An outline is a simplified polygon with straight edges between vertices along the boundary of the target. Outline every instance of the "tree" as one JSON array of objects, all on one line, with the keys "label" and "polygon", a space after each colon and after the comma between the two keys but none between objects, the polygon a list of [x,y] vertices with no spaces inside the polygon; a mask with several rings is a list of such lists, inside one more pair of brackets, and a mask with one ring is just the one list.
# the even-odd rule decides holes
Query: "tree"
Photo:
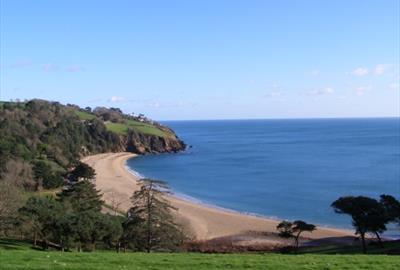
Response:
[{"label": "tree", "polygon": [[102,201],[100,191],[96,190],[95,185],[88,180],[84,180],[78,182],[71,185],[67,188],[63,189],[61,193],[57,194],[59,200],[70,205],[76,214],[77,213],[88,211],[100,212],[104,201]]},{"label": "tree", "polygon": [[60,187],[63,183],[63,179],[60,172],[54,172],[52,169],[51,165],[48,164],[42,160],[35,162],[33,169],[34,173],[34,177],[37,183],[39,188],[42,186],[47,189],[55,188]]},{"label": "tree", "polygon": [[309,224],[305,222],[300,220],[297,220],[293,222],[293,232],[296,233],[295,236],[296,250],[298,250],[299,240],[299,238],[302,232],[311,232],[315,230],[316,230],[316,226],[312,224]]},{"label": "tree", "polygon": [[356,234],[360,235],[362,241],[362,245],[363,253],[367,252],[365,237],[365,233],[370,232],[375,233],[380,241],[379,233],[384,232],[382,231],[386,230],[385,224],[387,223],[386,214],[381,204],[377,200],[370,198],[362,196],[348,196],[346,197],[342,197],[335,201],[331,205],[334,209],[336,213],[343,214],[349,214],[352,218],[352,225],[356,230]]},{"label": "tree", "polygon": [[386,212],[387,216],[389,222],[396,222],[400,227],[400,203],[397,199],[390,195],[386,195],[384,194],[380,196],[380,202],[384,208]]},{"label": "tree", "polygon": [[144,179],[140,181],[141,188],[134,192],[132,198],[131,197],[133,206],[129,209],[128,214],[127,221],[124,226],[126,230],[125,235],[131,234],[139,248],[143,248],[148,252],[155,250],[173,250],[178,248],[181,244],[184,238],[183,230],[178,225],[173,222],[172,210],[175,210],[163,196],[168,192],[168,187],[164,182],[148,179]]},{"label": "tree", "polygon": [[74,234],[78,243],[78,251],[82,251],[82,244],[86,245],[90,244],[92,251],[95,247],[95,242],[102,237],[98,224],[102,217],[101,214],[101,210],[103,203],[100,192],[96,190],[94,184],[87,180],[83,180],[72,184],[69,188],[65,189],[60,193],[58,195],[58,200],[63,203],[65,208],[70,209],[71,213],[70,222],[67,224],[72,227],[67,231],[74,232]]},{"label": "tree", "polygon": [[282,221],[282,222],[278,224],[277,229],[279,232],[279,236],[283,238],[294,238],[295,242],[296,251],[298,250],[300,234],[306,231],[311,232],[315,230],[316,230],[316,226],[312,224],[309,224],[305,222],[300,220],[297,220],[293,222],[294,223],[287,221]]},{"label": "tree", "polygon": [[77,181],[81,179],[86,180],[90,180],[94,179],[96,174],[94,169],[85,163],[79,162],[78,164],[71,173],[72,179],[75,181]]},{"label": "tree", "polygon": [[293,227],[292,229],[293,224],[292,222],[286,221],[282,221],[282,222],[278,224],[277,229],[279,232],[279,236],[283,238],[292,238],[293,236]]},{"label": "tree", "polygon": [[70,213],[63,213],[63,215],[62,215],[58,218],[54,227],[54,236],[55,240],[59,243],[61,250],[61,251],[68,250],[74,242],[74,241],[77,237],[76,227],[74,225],[74,215]]},{"label": "tree", "polygon": [[20,190],[12,183],[10,181],[0,180],[0,235],[12,227],[12,223],[16,216],[18,209],[22,204],[22,196]]},{"label": "tree", "polygon": [[102,216],[104,217],[102,222],[104,230],[103,241],[109,248],[111,248],[115,247],[117,252],[121,251],[120,250],[120,248],[121,238],[123,233],[123,229],[122,225],[125,220],[124,216],[119,216],[107,214],[106,214]]},{"label": "tree", "polygon": [[29,231],[33,233],[34,245],[36,245],[37,238],[40,238],[42,241],[42,245],[43,249],[47,249],[49,241],[51,240],[54,235],[54,230],[56,226],[57,221],[62,212],[62,208],[60,204],[50,196],[44,197],[30,197],[22,208],[19,209],[20,219],[23,225],[29,222]]}]

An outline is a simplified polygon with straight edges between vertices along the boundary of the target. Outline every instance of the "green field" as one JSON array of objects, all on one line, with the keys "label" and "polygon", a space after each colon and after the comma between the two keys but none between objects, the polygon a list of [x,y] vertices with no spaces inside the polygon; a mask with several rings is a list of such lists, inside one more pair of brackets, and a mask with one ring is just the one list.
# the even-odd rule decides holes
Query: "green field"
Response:
[{"label": "green field", "polygon": [[119,253],[107,252],[85,253],[77,253],[45,252],[33,250],[26,251],[10,250],[0,250],[0,269],[161,269],[251,269],[353,269],[374,269],[378,270],[389,269],[399,269],[400,263],[400,258],[396,256],[374,255],[290,255],[268,254],[208,254],[186,253],[153,253],[149,254],[141,253]]},{"label": "green field", "polygon": [[106,122],[106,125],[107,129],[118,134],[125,135],[127,134],[129,129],[131,129],[135,130],[140,133],[162,137],[167,137],[173,135],[166,132],[155,126],[150,124],[132,120],[125,120],[125,123],[118,123]]},{"label": "green field", "polygon": [[82,111],[76,110],[75,111],[76,115],[82,120],[91,120],[95,118],[96,118],[96,116],[90,113]]},{"label": "green field", "polygon": [[[124,119],[124,123],[105,122],[107,129],[112,132],[122,135],[127,135],[129,129],[135,130],[139,133],[141,133],[149,135],[153,135],[161,137],[168,137],[174,135],[169,133],[153,125],[129,119]],[[87,112],[81,111],[76,110],[75,112],[78,117],[82,120],[91,120],[97,117],[95,115]]]},{"label": "green field", "polygon": [[62,253],[57,251],[43,251],[31,249],[27,243],[15,241],[4,240],[0,240],[0,269],[116,269],[158,269],[162,270],[167,269],[201,269],[205,270],[218,269],[307,269],[374,269],[378,270],[389,269],[399,269],[400,263],[400,256],[374,255],[317,255],[313,254],[301,255],[259,254],[211,254],[189,253],[118,253],[110,251],[101,251],[89,253],[66,252]]}]

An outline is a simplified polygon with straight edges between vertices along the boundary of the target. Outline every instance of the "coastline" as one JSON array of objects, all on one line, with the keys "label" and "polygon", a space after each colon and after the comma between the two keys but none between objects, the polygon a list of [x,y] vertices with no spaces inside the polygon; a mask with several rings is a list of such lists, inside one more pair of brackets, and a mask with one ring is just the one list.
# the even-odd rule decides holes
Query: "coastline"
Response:
[{"label": "coastline", "polygon": [[[222,208],[217,206],[209,205],[198,200],[189,200],[173,194],[167,196],[168,201],[177,208],[176,219],[186,227],[197,240],[205,240],[222,237],[235,236],[244,236],[256,233],[276,233],[276,226],[280,221],[276,219],[259,216]],[[100,154],[84,157],[82,161],[93,167],[96,172],[96,186],[103,194],[103,199],[110,205],[124,211],[130,209],[130,197],[134,191],[138,189],[138,185],[137,181],[141,178],[138,174],[127,167],[126,161],[137,155],[130,153],[123,152],[119,153],[110,153]],[[318,226],[316,231],[312,233],[304,233],[305,238],[313,239],[334,238],[354,236],[353,232],[348,230]],[[265,239],[252,239],[253,242],[265,242]],[[270,243],[279,244],[276,239],[267,241]]]}]

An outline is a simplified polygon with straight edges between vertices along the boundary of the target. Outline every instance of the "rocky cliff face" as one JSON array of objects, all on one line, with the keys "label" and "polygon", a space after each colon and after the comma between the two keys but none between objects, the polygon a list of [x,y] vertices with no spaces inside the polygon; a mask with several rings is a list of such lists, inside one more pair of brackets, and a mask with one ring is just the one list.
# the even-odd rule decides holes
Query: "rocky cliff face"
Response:
[{"label": "rocky cliff face", "polygon": [[161,137],[153,135],[146,135],[139,133],[134,132],[130,132],[128,135],[123,138],[123,144],[125,148],[125,151],[131,152],[139,154],[158,153],[174,153],[185,150],[186,146],[184,142],[179,139],[176,135],[172,136],[165,137]]}]

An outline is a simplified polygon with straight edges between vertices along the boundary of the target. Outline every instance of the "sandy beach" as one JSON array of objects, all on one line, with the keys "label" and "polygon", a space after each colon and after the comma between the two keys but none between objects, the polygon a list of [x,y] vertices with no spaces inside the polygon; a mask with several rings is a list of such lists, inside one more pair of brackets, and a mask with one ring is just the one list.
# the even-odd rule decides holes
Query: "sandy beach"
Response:
[{"label": "sandy beach", "polygon": [[[249,234],[249,232],[276,232],[276,227],[279,222],[275,220],[266,218],[253,216],[203,205],[171,196],[167,197],[173,206],[177,208],[177,216],[178,220],[189,228],[195,238],[201,240],[210,239],[220,237]],[[137,181],[139,178],[127,170],[126,165],[127,160],[135,156],[135,154],[129,153],[106,153],[86,157],[81,160],[93,167],[96,172],[96,186],[103,194],[103,198],[107,204],[117,207],[120,210],[125,211],[131,207],[130,197],[134,191],[138,189]],[[331,228],[319,227],[312,233],[304,233],[304,237],[312,239],[319,239],[323,238],[352,236],[353,232]]]}]

